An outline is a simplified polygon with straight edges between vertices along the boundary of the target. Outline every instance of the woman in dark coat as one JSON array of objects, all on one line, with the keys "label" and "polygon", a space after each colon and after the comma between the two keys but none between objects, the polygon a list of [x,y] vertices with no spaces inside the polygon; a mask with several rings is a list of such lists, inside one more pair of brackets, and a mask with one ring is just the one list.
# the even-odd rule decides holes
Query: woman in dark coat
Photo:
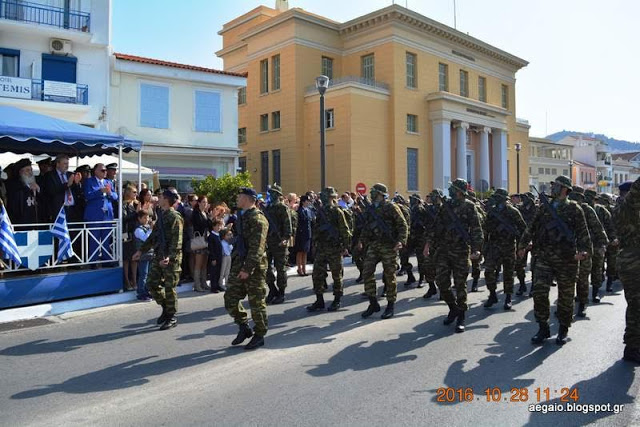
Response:
[{"label": "woman in dark coat", "polygon": [[[203,237],[206,243],[212,222],[207,212],[209,206],[207,196],[198,197],[198,204],[194,206],[192,217],[193,233],[191,237],[191,242],[194,242],[196,237]],[[204,292],[208,290],[207,282],[208,270],[207,262],[208,254],[207,245],[203,249],[192,250],[192,255],[195,259],[194,272],[194,290],[198,292]]]},{"label": "woman in dark coat", "polygon": [[310,250],[312,234],[311,230],[313,217],[310,209],[311,201],[307,195],[303,195],[301,198],[297,213],[298,215],[298,225],[296,233],[295,245],[297,269],[298,275],[303,276],[307,276],[306,269],[307,255]]}]

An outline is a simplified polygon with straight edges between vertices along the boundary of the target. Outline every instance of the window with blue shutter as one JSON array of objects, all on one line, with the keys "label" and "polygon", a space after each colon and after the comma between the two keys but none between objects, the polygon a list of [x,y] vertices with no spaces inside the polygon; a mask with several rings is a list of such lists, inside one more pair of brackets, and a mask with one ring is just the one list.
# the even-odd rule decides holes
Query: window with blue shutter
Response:
[{"label": "window with blue shutter", "polygon": [[140,126],[145,127],[164,129],[169,129],[169,88],[165,86],[154,85],[150,84],[140,84]]},{"label": "window with blue shutter", "polygon": [[204,91],[195,91],[195,130],[199,132],[221,132],[221,98],[220,93]]}]

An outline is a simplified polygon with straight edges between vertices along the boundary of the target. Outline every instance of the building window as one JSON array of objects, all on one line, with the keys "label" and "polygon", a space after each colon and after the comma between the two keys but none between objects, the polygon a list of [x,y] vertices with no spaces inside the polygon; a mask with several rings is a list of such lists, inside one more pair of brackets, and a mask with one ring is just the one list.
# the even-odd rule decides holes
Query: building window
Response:
[{"label": "building window", "polygon": [[375,80],[375,71],[374,54],[369,54],[361,57],[361,75],[363,79],[368,80]]},{"label": "building window", "polygon": [[331,81],[333,78],[333,59],[328,57],[323,56],[322,59],[322,67],[321,74],[328,77]]},{"label": "building window", "polygon": [[195,91],[195,130],[198,132],[221,132],[221,96],[219,92],[199,91]]},{"label": "building window", "polygon": [[146,127],[164,129],[169,129],[169,87],[142,83],[140,86],[140,127]]},{"label": "building window", "polygon": [[406,86],[409,88],[417,88],[416,70],[417,72],[417,55],[412,53],[406,52]]},{"label": "building window", "polygon": [[260,117],[260,131],[262,132],[266,132],[269,130],[268,123],[268,114],[262,114]]},{"label": "building window", "polygon": [[557,169],[555,168],[553,168],[551,172],[551,174],[555,176],[556,174],[557,176]]},{"label": "building window", "polygon": [[407,132],[416,133],[418,132],[418,128],[417,117],[416,115],[408,114],[407,115],[407,126],[406,128]]},{"label": "building window", "polygon": [[273,150],[272,152],[273,168],[273,182],[281,185],[281,154],[280,150]]},{"label": "building window", "polygon": [[407,148],[407,191],[418,191],[418,149],[412,148]]},{"label": "building window", "polygon": [[269,74],[268,59],[260,61],[260,94],[264,94],[268,93],[269,89]]},{"label": "building window", "polygon": [[478,81],[479,101],[484,102],[486,102],[486,78],[481,76],[478,79]]},{"label": "building window", "polygon": [[532,171],[532,167],[529,167],[529,174],[532,175],[533,174]]},{"label": "building window", "polygon": [[0,48],[0,76],[13,77],[19,77],[19,64],[20,52],[19,50],[7,49]]},{"label": "building window", "polygon": [[502,105],[503,108],[508,109],[509,107],[509,101],[508,103],[509,95],[509,90],[508,86],[503,84],[501,87],[501,91]]},{"label": "building window", "polygon": [[550,175],[551,173],[551,172],[550,168],[545,168],[545,173],[546,175]]},{"label": "building window", "polygon": [[273,130],[280,129],[280,111],[277,111],[272,113],[272,128]]},{"label": "building window", "polygon": [[238,89],[238,105],[242,105],[246,104],[246,87],[241,87],[243,88]]},{"label": "building window", "polygon": [[581,181],[580,181],[583,185],[585,182],[585,175],[583,171],[581,171],[580,173]]},{"label": "building window", "polygon": [[239,157],[238,164],[239,172],[243,173],[247,171],[247,161],[246,157]]},{"label": "building window", "polygon": [[327,129],[331,129],[335,127],[335,120],[334,109],[329,109],[325,111],[325,128]]},{"label": "building window", "polygon": [[439,91],[448,91],[448,66],[447,64],[439,63]]},{"label": "building window", "polygon": [[238,144],[243,144],[247,142],[247,131],[246,127],[244,127],[238,129]]},{"label": "building window", "polygon": [[468,89],[468,72],[463,70],[460,70],[460,95],[466,97],[468,97],[469,90]]},{"label": "building window", "polygon": [[539,174],[544,174],[544,168],[539,168],[538,171]]},{"label": "building window", "polygon": [[563,169],[563,175],[565,176],[569,176],[569,170],[565,169]]},{"label": "building window", "polygon": [[54,81],[72,83],[76,83],[77,71],[77,58],[72,56],[67,56],[47,54],[42,53],[42,71],[41,76],[42,80]]},{"label": "building window", "polygon": [[276,55],[272,57],[273,78],[273,82],[272,89],[273,91],[280,90],[280,55]]},{"label": "building window", "polygon": [[266,192],[269,184],[269,152],[264,150],[261,154],[261,187],[263,192]]}]

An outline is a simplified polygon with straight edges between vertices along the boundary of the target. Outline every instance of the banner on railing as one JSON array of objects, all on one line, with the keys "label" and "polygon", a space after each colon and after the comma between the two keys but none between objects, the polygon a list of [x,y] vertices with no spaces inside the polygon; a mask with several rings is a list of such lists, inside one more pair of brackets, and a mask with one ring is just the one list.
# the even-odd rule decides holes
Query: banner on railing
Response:
[{"label": "banner on railing", "polygon": [[58,97],[71,98],[75,99],[77,96],[77,85],[73,83],[54,81],[44,80],[44,93],[45,97]]},{"label": "banner on railing", "polygon": [[54,252],[53,237],[50,231],[28,230],[30,231],[18,232],[15,233],[15,239],[20,255],[22,266],[33,271],[45,265],[51,258]]}]

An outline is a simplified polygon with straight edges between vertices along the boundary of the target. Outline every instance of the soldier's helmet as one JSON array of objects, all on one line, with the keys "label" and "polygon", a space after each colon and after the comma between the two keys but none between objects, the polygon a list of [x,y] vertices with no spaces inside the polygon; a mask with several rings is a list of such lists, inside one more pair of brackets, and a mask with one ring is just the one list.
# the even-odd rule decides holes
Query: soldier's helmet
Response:
[{"label": "soldier's helmet", "polygon": [[597,200],[603,202],[601,203],[609,204],[613,203],[613,199],[612,199],[611,195],[610,195],[606,193],[602,193],[595,199]]},{"label": "soldier's helmet", "polygon": [[531,191],[524,193],[521,195],[533,202],[534,200],[535,202],[535,197]]},{"label": "soldier's helmet", "polygon": [[388,192],[387,188],[384,184],[380,183],[375,183],[371,188],[371,193],[379,193],[383,195],[384,196],[388,196]]},{"label": "soldier's helmet", "polygon": [[583,195],[585,194],[585,191],[583,187],[576,185],[575,185],[572,187],[573,193]]},{"label": "soldier's helmet", "polygon": [[566,188],[571,192],[573,188],[572,183],[570,178],[565,176],[559,176],[553,181],[557,184],[562,186]]},{"label": "soldier's helmet", "polygon": [[509,198],[509,194],[507,190],[503,188],[497,188],[493,194],[493,196],[496,200],[503,201],[508,199]]},{"label": "soldier's helmet", "polygon": [[584,191],[584,193],[585,199],[590,203],[594,201],[597,195],[595,191],[591,189],[588,189]]},{"label": "soldier's helmet", "polygon": [[321,195],[322,195],[328,198],[331,197],[338,197],[338,194],[334,187],[327,187],[322,190]]},{"label": "soldier's helmet", "polygon": [[435,198],[439,198],[444,199],[444,194],[442,190],[438,189],[434,189],[429,195],[431,199]]},{"label": "soldier's helmet", "polygon": [[404,198],[401,194],[396,194],[393,199],[393,202],[396,203],[402,204],[406,204],[406,200]]},{"label": "soldier's helmet", "polygon": [[278,184],[274,183],[269,189],[269,192],[275,194],[279,196],[283,196],[282,189]]},{"label": "soldier's helmet", "polygon": [[450,184],[450,188],[454,188],[457,191],[459,191],[466,195],[468,194],[468,184],[466,180],[461,178],[458,178]]},{"label": "soldier's helmet", "polygon": [[421,196],[419,194],[415,193],[413,194],[411,194],[409,198],[410,203],[420,203],[422,200]]}]

